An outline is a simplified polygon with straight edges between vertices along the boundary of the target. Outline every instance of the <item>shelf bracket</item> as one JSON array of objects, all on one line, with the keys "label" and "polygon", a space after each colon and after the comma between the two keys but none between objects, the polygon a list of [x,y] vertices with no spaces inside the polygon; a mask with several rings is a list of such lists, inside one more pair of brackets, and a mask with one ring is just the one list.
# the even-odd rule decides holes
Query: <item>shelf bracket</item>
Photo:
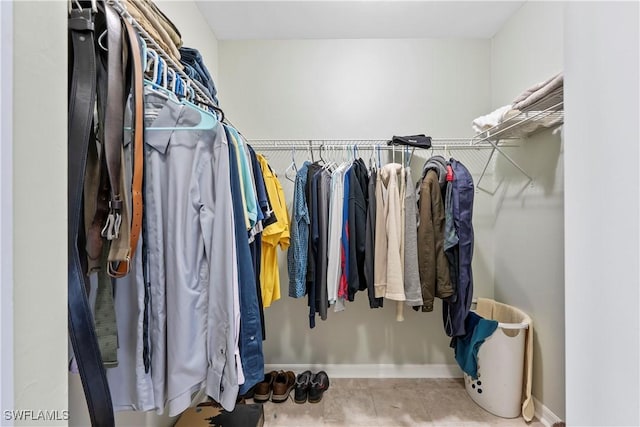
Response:
[{"label": "shelf bracket", "polygon": [[480,177],[476,185],[476,188],[482,191],[491,195],[494,195],[501,183],[493,190],[489,190],[481,186],[481,182],[485,174],[489,164],[493,156],[496,151],[503,156],[516,168],[524,175],[529,179],[525,186],[533,182],[534,179],[519,165],[507,154],[498,146],[499,140],[494,143],[488,134],[485,139],[493,148],[486,162]]}]

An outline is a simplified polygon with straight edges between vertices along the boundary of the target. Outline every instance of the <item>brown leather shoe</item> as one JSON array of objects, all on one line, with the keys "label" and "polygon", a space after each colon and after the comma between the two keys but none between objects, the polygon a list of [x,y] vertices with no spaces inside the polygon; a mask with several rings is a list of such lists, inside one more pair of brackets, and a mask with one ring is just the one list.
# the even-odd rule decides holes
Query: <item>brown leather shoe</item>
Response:
[{"label": "brown leather shoe", "polygon": [[260,403],[268,401],[270,399],[272,392],[272,388],[278,372],[274,371],[265,374],[264,380],[255,386],[255,393],[253,397],[254,401]]},{"label": "brown leather shoe", "polygon": [[276,377],[273,384],[273,392],[271,398],[272,402],[279,403],[283,402],[287,400],[291,391],[295,387],[296,376],[294,372],[290,371],[285,372],[281,370]]}]

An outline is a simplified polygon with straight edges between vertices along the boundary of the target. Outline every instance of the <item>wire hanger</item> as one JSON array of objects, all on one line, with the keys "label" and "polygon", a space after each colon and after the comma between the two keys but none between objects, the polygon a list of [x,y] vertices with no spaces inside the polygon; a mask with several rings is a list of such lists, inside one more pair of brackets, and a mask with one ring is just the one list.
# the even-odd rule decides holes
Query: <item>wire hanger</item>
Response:
[{"label": "wire hanger", "polygon": [[313,152],[313,149],[312,142],[313,141],[309,140],[307,148],[308,148],[308,152],[312,163],[315,163]]},{"label": "wire hanger", "polygon": [[371,147],[371,150],[370,155],[368,161],[369,165],[369,169],[372,171],[375,170],[375,158],[374,160],[375,154],[375,148],[377,147]]},{"label": "wire hanger", "polygon": [[[79,0],[69,0],[68,3],[68,12],[71,13],[71,11],[74,7],[76,8],[82,12],[83,8]],[[91,9],[93,13],[97,13],[97,4],[96,0],[91,0]]]},{"label": "wire hanger", "polygon": [[[328,152],[328,161],[325,161],[322,157],[322,153],[321,155],[321,159],[325,164],[323,165],[323,169],[328,171],[331,172],[334,168],[336,166],[335,164],[331,159],[331,154],[332,153]],[[323,142],[320,146],[320,154],[324,148],[324,144]]]},{"label": "wire hanger", "polygon": [[[290,165],[285,169],[284,174],[285,178],[290,181],[294,183],[295,183],[295,175],[297,175],[298,170],[295,161],[295,146],[293,146],[291,152],[291,157],[292,161]],[[296,172],[295,173],[294,178],[289,177],[288,173],[292,170]]]}]

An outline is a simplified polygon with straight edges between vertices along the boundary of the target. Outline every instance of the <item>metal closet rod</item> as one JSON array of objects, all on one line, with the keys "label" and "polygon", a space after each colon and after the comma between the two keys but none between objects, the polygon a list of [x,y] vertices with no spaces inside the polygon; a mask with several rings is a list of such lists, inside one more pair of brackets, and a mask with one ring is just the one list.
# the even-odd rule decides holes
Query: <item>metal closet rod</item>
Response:
[{"label": "metal closet rod", "polygon": [[[394,146],[371,144],[366,144],[362,145],[356,144],[334,144],[328,143],[326,144],[311,147],[314,150],[323,149],[351,149],[354,147],[365,150],[378,149],[388,151],[395,151],[400,152],[404,150],[405,146]],[[254,149],[258,149],[273,151],[288,151],[294,149],[301,151],[306,151],[311,148],[307,145],[291,143],[273,145],[269,144],[255,143],[255,141],[249,140],[247,141]],[[488,145],[459,145],[437,144],[432,144],[431,148],[426,150],[436,149],[441,150],[486,150],[493,148]],[[518,147],[521,145],[515,144],[501,144],[500,147]],[[405,147],[409,149],[415,150],[415,147]]]},{"label": "metal closet rod", "polygon": [[[405,146],[401,145],[387,145],[388,139],[277,139],[255,139],[246,141],[254,148],[265,151],[287,151],[292,150],[292,156],[296,149],[308,152],[313,160],[313,154],[314,150],[318,150],[322,159],[322,150],[352,150],[354,158],[358,155],[356,150],[373,150],[397,152],[404,154],[410,149],[410,153],[408,161],[410,164],[414,154],[416,147]],[[423,150],[442,149],[447,151],[452,150],[476,150],[491,149],[496,150],[490,145],[471,144],[472,139],[468,138],[432,138],[432,143],[431,147]],[[506,146],[518,146],[516,145],[501,144],[501,147]]]},{"label": "metal closet rod", "polygon": [[[304,149],[337,148],[351,148],[355,146],[359,149],[364,149],[379,148],[382,150],[392,150],[399,151],[403,150],[405,146],[399,145],[387,145],[388,139],[248,139],[247,142],[256,148],[260,148],[272,150]],[[473,138],[432,138],[432,144],[431,148],[442,149],[493,149],[492,145],[488,144],[472,144]],[[515,146],[519,145],[508,145],[503,143],[500,147]],[[416,147],[406,147],[413,149]]]}]

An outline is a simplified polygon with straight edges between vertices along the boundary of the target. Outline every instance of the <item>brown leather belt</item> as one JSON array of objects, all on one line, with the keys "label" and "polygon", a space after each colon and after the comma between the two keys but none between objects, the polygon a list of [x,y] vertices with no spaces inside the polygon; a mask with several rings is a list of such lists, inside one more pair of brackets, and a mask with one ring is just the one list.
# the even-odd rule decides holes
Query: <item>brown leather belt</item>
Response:
[{"label": "brown leather belt", "polygon": [[131,262],[135,253],[141,230],[143,211],[142,191],[143,173],[143,145],[144,123],[143,100],[143,75],[140,43],[137,34],[129,22],[125,19],[123,21],[130,46],[129,52],[132,60],[133,70],[133,100],[135,106],[133,116],[133,163],[132,194],[132,208],[129,250],[126,259],[117,263],[109,263],[109,274],[114,277],[124,277],[129,271]]}]

